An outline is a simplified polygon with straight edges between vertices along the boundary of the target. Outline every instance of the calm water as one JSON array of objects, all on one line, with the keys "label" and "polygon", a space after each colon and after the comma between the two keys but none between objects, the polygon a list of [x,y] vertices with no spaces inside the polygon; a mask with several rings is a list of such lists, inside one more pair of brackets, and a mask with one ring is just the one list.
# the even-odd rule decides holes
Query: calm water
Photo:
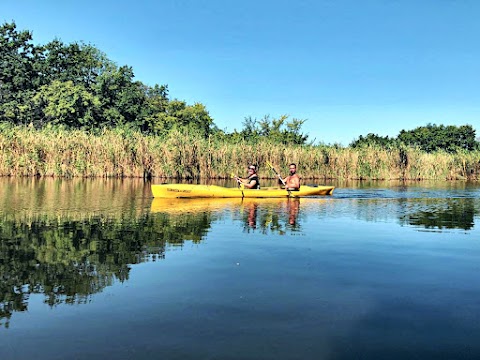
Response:
[{"label": "calm water", "polygon": [[152,200],[149,185],[141,181],[0,179],[0,359],[431,359],[480,359],[480,185],[461,183],[339,183],[333,196],[298,200]]}]

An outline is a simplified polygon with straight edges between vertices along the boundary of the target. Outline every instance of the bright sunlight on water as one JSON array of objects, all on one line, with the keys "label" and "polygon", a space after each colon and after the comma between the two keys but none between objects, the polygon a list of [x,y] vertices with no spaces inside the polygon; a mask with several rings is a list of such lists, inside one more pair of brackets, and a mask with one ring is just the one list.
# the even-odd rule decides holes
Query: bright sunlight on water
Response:
[{"label": "bright sunlight on water", "polygon": [[150,184],[137,180],[100,180],[0,179],[0,270],[0,359],[369,359],[480,359],[480,241],[480,185],[461,182],[445,183],[338,183],[333,196],[296,199],[218,199],[164,200],[151,198]]}]

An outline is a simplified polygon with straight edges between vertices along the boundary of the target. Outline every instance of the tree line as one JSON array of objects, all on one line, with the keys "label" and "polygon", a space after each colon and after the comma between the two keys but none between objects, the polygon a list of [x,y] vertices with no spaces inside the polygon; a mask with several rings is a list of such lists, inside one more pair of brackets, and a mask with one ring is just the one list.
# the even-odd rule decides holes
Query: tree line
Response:
[{"label": "tree line", "polygon": [[392,147],[398,147],[404,145],[417,147],[426,152],[432,152],[440,150],[451,152],[480,150],[480,143],[476,140],[475,133],[475,129],[470,125],[455,126],[451,125],[447,126],[443,125],[428,124],[425,126],[421,126],[411,130],[401,130],[399,134],[396,138],[383,137],[376,134],[371,133],[365,136],[361,136],[350,144],[351,147],[356,148],[364,146],[380,146],[385,148]]},{"label": "tree line", "polygon": [[229,134],[218,128],[204,105],[198,102],[191,105],[182,100],[170,99],[168,85],[159,85],[149,86],[134,79],[134,72],[131,66],[118,66],[93,45],[77,42],[66,44],[57,38],[44,45],[34,45],[31,31],[17,31],[16,23],[4,23],[0,28],[0,121],[33,126],[38,129],[48,125],[59,125],[72,129],[96,130],[121,126],[141,131],[146,134],[160,135],[168,133],[171,129],[188,127],[206,137],[213,135],[233,140],[244,139],[253,135],[266,137],[283,142],[305,143],[307,136],[300,133],[302,121],[295,119],[289,122],[287,116],[283,116],[278,119],[265,118],[259,121],[249,119],[244,122],[244,129]]},{"label": "tree line", "polygon": [[[129,65],[118,66],[95,46],[81,42],[65,43],[57,38],[43,45],[34,45],[31,31],[18,31],[15,22],[3,24],[0,28],[0,122],[7,122],[11,124],[32,126],[39,129],[48,125],[59,126],[69,129],[81,129],[94,132],[105,128],[126,127],[150,135],[165,135],[174,129],[187,128],[206,138],[214,137],[236,143],[247,140],[253,143],[267,139],[273,143],[293,145],[313,144],[308,142],[308,135],[302,132],[303,119],[290,118],[285,115],[275,118],[267,116],[260,119],[246,117],[242,123],[242,129],[229,133],[217,127],[205,106],[199,102],[192,104],[170,97],[168,84],[150,86],[134,79],[134,71]],[[427,152],[442,150],[449,151],[480,149],[479,143],[475,138],[475,130],[471,125],[449,126],[428,124],[409,131],[402,130],[396,138],[384,137],[371,133],[352,142],[349,147],[373,146],[389,147],[405,145],[418,147]]]}]

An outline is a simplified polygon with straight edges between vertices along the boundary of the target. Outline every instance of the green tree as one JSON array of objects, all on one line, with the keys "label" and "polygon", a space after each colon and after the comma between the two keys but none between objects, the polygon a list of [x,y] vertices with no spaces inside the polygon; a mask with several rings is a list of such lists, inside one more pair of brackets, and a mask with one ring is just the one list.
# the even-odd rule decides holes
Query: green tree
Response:
[{"label": "green tree", "polygon": [[455,126],[449,126],[430,124],[425,125],[409,131],[402,130],[398,137],[400,141],[408,145],[417,146],[423,150],[429,152],[440,150],[451,152],[461,149],[469,151],[474,150],[477,146],[475,139],[475,131],[471,125]]},{"label": "green tree", "polygon": [[92,45],[74,42],[70,44],[65,44],[60,40],[56,39],[43,46],[43,60],[39,65],[41,69],[43,84],[48,84],[52,81],[56,80],[65,81],[72,81],[76,84],[83,84],[88,90],[95,84],[97,77],[105,71],[114,67],[113,63],[106,57],[106,55]]},{"label": "green tree", "polygon": [[133,69],[128,66],[117,66],[103,53],[92,45],[75,42],[66,44],[57,38],[43,46],[33,46],[31,33],[27,31],[17,31],[15,23],[6,23],[0,29],[0,121],[6,121],[18,124],[34,124],[40,127],[48,123],[65,125],[72,128],[82,128],[126,126],[139,129],[148,133],[161,134],[174,128],[187,127],[199,132],[205,137],[217,130],[205,106],[200,103],[190,105],[180,100],[169,100],[167,85],[150,87],[139,81],[135,81]]},{"label": "green tree", "polygon": [[159,86],[157,83],[154,87],[145,87],[145,93],[146,97],[144,106],[142,112],[142,118],[141,131],[156,134],[162,133],[165,129],[161,119],[166,110],[169,101],[168,96],[168,86],[166,85]]},{"label": "green tree", "polygon": [[74,84],[71,80],[64,82],[55,79],[51,84],[42,86],[33,98],[34,103],[39,112],[44,115],[38,121],[37,126],[42,126],[48,123],[56,125],[64,125],[75,128],[79,127],[84,128],[92,128],[96,125],[95,114],[98,110],[100,103],[99,99],[85,89],[83,84]]},{"label": "green tree", "polygon": [[276,143],[289,144],[297,144],[301,145],[307,143],[308,135],[302,133],[301,128],[306,120],[294,119],[288,121],[289,115],[283,115],[276,119],[266,115],[260,121],[250,116],[245,118],[243,122],[243,130],[239,133],[234,132],[233,136],[235,139],[239,137],[251,141],[257,141],[261,139],[267,139]]},{"label": "green tree", "polygon": [[364,137],[365,136],[360,135],[358,139],[353,141],[350,145],[350,147],[355,148],[366,146],[376,146],[385,147],[383,148],[389,147],[395,144],[396,143],[396,139],[392,138],[387,137],[389,136],[383,137],[376,134],[370,133],[369,134]]},{"label": "green tree", "polygon": [[[164,103],[161,99],[157,99],[158,105],[157,103],[158,108],[156,112],[148,117],[148,123],[153,133],[166,133],[174,128],[188,127],[199,132],[204,137],[208,137],[213,131],[212,127],[213,121],[204,105],[200,103],[196,103],[193,105],[187,105],[185,101],[174,100]],[[160,106],[164,106],[164,108],[160,108]]]},{"label": "green tree", "polygon": [[292,121],[286,123],[286,128],[284,131],[284,142],[288,144],[294,143],[295,144],[305,144],[308,139],[308,135],[301,132],[301,128],[306,121],[306,119],[301,119],[293,118]]},{"label": "green tree", "polygon": [[142,126],[139,117],[142,111],[142,108],[146,100],[145,89],[142,83],[133,81],[134,74],[132,67],[124,66],[118,68],[111,66],[96,78],[95,89],[95,95],[100,99],[100,109],[102,120],[101,125],[109,127],[127,124]]},{"label": "green tree", "polygon": [[36,61],[39,57],[40,49],[32,44],[32,36],[30,32],[26,31],[17,31],[16,24],[12,22],[3,24],[0,28],[0,120],[16,123],[27,123],[33,114],[30,105],[32,96],[39,79],[36,69]]}]

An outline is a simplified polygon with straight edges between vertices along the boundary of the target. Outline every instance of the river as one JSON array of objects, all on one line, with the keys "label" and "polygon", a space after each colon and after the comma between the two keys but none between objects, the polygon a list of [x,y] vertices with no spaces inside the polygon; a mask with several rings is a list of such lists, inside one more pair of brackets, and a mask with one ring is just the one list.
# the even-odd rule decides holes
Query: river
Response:
[{"label": "river", "polygon": [[479,359],[480,353],[480,184],[460,182],[365,182],[331,183],[337,187],[332,196],[298,199],[261,199],[173,200],[151,199],[150,183],[139,180],[78,180],[0,178],[0,359],[402,359]]}]

